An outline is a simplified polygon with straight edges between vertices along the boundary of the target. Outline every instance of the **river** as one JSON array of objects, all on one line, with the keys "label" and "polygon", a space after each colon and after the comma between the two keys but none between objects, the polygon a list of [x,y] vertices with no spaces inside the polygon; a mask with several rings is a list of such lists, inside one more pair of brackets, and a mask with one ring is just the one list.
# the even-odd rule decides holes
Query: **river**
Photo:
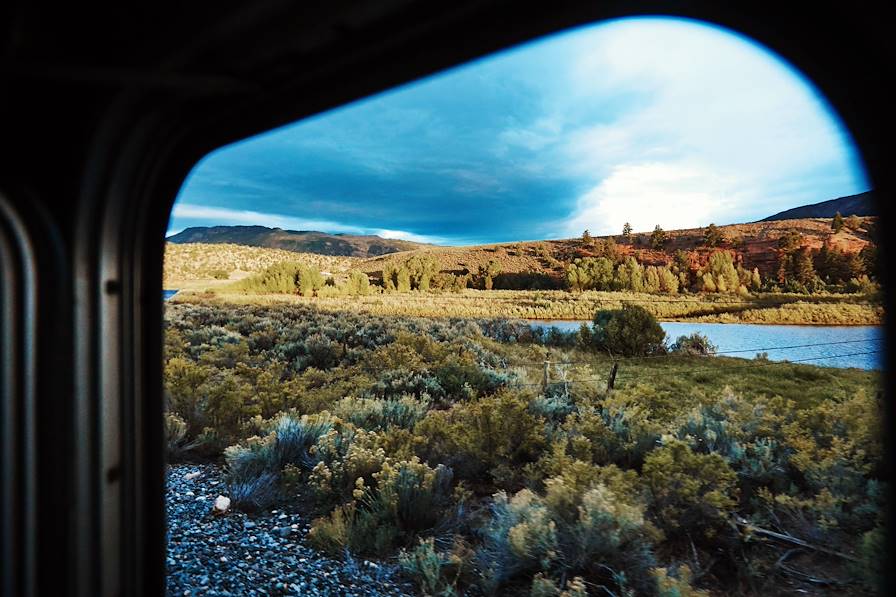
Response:
[{"label": "river", "polygon": [[178,291],[178,289],[164,289],[163,292],[163,300],[166,301],[173,297]]},{"label": "river", "polygon": [[[705,335],[717,347],[717,351],[733,357],[752,358],[759,352],[766,352],[770,360],[779,361],[804,362],[815,365],[846,368],[881,369],[884,332],[881,326],[815,326],[669,322],[662,322],[661,325],[666,332],[670,344],[680,336],[698,332]],[[555,327],[564,331],[578,330],[583,321],[558,321],[530,320],[530,324],[541,327]]]}]

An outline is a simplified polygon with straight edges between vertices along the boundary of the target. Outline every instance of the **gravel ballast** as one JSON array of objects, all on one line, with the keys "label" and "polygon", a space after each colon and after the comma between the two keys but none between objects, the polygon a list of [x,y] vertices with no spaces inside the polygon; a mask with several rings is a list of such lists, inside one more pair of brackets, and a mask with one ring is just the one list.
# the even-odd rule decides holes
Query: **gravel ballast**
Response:
[{"label": "gravel ballast", "polygon": [[411,586],[398,578],[395,567],[381,563],[347,557],[344,561],[331,558],[311,548],[305,539],[311,522],[290,505],[282,505],[250,515],[231,509],[220,516],[212,511],[218,495],[227,495],[227,488],[220,467],[213,465],[172,465],[167,472],[166,505],[168,520],[167,547],[167,595],[173,596],[215,595],[228,596],[269,596],[292,595],[358,597],[400,596],[415,594]]}]

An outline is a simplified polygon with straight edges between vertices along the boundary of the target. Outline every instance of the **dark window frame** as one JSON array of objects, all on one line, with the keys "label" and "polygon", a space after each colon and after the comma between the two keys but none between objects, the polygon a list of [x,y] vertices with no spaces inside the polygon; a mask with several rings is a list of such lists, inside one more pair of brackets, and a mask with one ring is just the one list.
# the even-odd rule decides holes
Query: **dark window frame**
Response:
[{"label": "dark window frame", "polygon": [[[58,209],[50,196],[18,186],[4,188],[0,247],[4,250],[2,311],[4,419],[7,425],[31,412],[33,431],[4,437],[3,479],[31,480],[23,494],[6,484],[3,493],[4,552],[3,587],[14,594],[157,595],[164,593],[164,475],[162,425],[161,265],[168,214],[184,177],[203,155],[226,144],[534,37],[601,20],[642,14],[699,18],[732,29],[777,51],[817,85],[837,110],[860,147],[881,208],[889,204],[894,175],[884,145],[893,132],[893,118],[869,84],[886,72],[885,30],[856,5],[852,9],[816,7],[812,14],[721,6],[708,0],[667,4],[636,1],[623,6],[567,1],[531,5],[501,0],[493,3],[457,2],[451,9],[404,1],[370,19],[358,8],[334,24],[308,25],[302,19],[327,19],[337,9],[290,10],[267,3],[241,26],[239,14],[182,49],[174,61],[185,71],[215,63],[208,55],[238,39],[265,46],[245,69],[253,77],[173,76],[164,67],[150,73],[67,73],[75,78],[112,77],[114,90],[83,145],[85,156],[70,187],[75,197],[73,209]],[[846,39],[857,47],[829,48],[829,32],[842,23],[854,28]],[[310,40],[307,48],[288,40],[292,24]],[[862,46],[858,30],[868,32],[867,44]],[[882,208],[882,226],[889,220]]]}]

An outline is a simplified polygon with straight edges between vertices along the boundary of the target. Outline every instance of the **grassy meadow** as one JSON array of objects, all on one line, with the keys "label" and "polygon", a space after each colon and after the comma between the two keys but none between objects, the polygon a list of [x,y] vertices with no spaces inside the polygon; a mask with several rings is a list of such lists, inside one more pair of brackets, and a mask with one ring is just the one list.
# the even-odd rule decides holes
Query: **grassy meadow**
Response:
[{"label": "grassy meadow", "polygon": [[[171,460],[217,459],[226,465],[229,495],[237,508],[258,512],[285,501],[305,506],[314,519],[308,540],[333,555],[381,559],[398,565],[424,595],[521,595],[579,597],[587,595],[707,596],[711,595],[872,594],[881,575],[886,481],[883,477],[880,376],[878,372],[700,355],[695,343],[653,339],[648,353],[618,358],[614,387],[607,387],[614,363],[596,343],[607,338],[534,330],[523,323],[483,318],[521,308],[527,317],[592,318],[594,306],[617,307],[603,293],[551,294],[492,291],[465,291],[461,294],[379,295],[335,298],[271,296],[216,294],[214,300],[183,300],[166,303],[165,374],[167,449]],[[693,306],[655,302],[670,319],[725,305],[695,300]],[[818,309],[860,307],[844,300]]]},{"label": "grassy meadow", "polygon": [[884,309],[880,303],[853,294],[835,295],[762,294],[747,296],[680,295],[672,297],[642,293],[588,291],[577,293],[556,290],[528,291],[467,289],[460,292],[428,293],[421,292],[399,293],[381,293],[363,296],[305,297],[295,294],[262,294],[239,291],[223,283],[213,282],[208,285],[189,285],[172,300],[176,302],[216,302],[224,304],[300,304],[331,312],[352,312],[383,316],[542,319],[589,320],[597,310],[620,308],[622,304],[633,303],[643,306],[662,321],[700,321],[704,322],[825,325],[877,325],[882,323]]}]

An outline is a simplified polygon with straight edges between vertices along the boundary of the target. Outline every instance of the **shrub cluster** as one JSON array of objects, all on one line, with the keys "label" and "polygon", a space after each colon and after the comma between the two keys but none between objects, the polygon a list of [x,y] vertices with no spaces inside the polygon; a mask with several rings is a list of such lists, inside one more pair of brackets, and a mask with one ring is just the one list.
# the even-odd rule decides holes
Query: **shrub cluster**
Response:
[{"label": "shrub cluster", "polygon": [[[317,510],[309,539],[318,547],[338,555],[349,552],[397,559],[425,594],[458,595],[470,589],[488,594],[587,595],[600,586],[617,595],[705,595],[704,588],[731,593],[730,578],[743,578],[761,592],[774,592],[779,554],[744,533],[734,520],[787,533],[819,545],[862,554],[854,578],[872,586],[880,569],[873,554],[880,544],[886,496],[877,379],[873,373],[788,364],[744,369],[742,360],[701,356],[711,350],[703,337],[678,338],[674,354],[623,366],[617,387],[564,383],[562,379],[584,379],[608,372],[611,361],[595,344],[614,343],[614,354],[657,352],[663,344],[648,313],[634,306],[598,315],[593,336],[555,335],[513,322],[379,318],[347,313],[329,314],[300,305],[234,307],[182,304],[166,306],[166,430],[171,458],[225,457],[230,495],[236,507],[258,511],[282,500],[304,500]],[[545,360],[589,363],[550,373],[560,381],[540,385],[542,370],[524,365]],[[702,373],[708,360],[718,366],[714,373]],[[647,339],[632,349],[632,337]]]}]

